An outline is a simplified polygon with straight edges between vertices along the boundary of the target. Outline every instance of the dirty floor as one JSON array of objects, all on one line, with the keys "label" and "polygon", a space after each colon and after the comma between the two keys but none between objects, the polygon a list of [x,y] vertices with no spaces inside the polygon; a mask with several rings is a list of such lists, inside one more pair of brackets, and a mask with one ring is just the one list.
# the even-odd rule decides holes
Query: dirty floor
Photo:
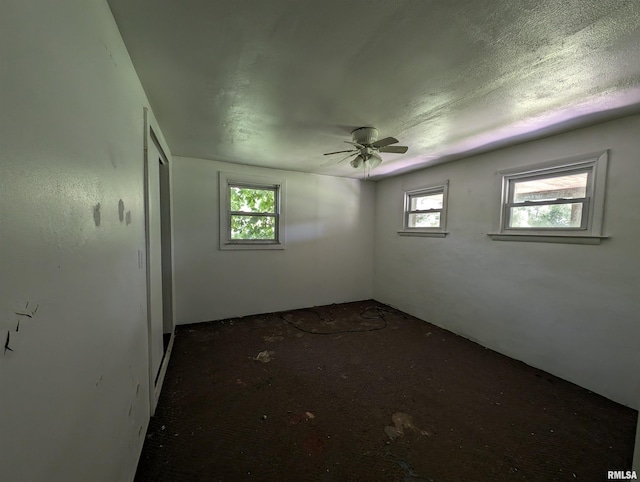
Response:
[{"label": "dirty floor", "polygon": [[206,323],[179,326],[156,416],[151,420],[135,481],[184,481],[490,481],[513,480],[548,481],[560,480],[605,481],[608,470],[629,470],[631,466],[637,412],[410,316],[374,301],[365,301]]}]

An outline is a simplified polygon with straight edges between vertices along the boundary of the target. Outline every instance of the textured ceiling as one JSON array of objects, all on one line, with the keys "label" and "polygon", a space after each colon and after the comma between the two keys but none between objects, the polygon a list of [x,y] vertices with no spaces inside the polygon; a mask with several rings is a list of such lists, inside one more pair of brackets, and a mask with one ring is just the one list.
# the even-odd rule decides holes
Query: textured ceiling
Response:
[{"label": "textured ceiling", "polygon": [[329,0],[321,2],[302,0],[184,0],[171,2],[156,0],[108,0],[135,66],[173,154],[260,166],[353,177],[363,176],[338,155],[328,164],[324,152],[347,149],[352,129],[362,126],[376,126],[381,137],[394,136],[410,148],[406,154],[382,154],[384,160],[371,177],[391,175],[620,115],[640,111],[640,1],[634,0]]}]

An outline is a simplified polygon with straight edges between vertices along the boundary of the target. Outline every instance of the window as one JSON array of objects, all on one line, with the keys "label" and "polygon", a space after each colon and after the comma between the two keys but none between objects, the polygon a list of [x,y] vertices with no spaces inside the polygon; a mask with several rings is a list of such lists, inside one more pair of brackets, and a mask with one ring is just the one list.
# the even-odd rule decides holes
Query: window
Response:
[{"label": "window", "polygon": [[446,236],[446,217],[447,203],[448,181],[446,183],[430,187],[407,191],[404,193],[404,217],[403,230],[398,232],[401,235],[409,235],[442,237]]},{"label": "window", "polygon": [[599,154],[524,170],[500,173],[502,178],[502,196],[500,226],[500,235],[504,238],[508,236],[524,236],[527,241],[583,242],[592,237],[590,244],[598,243],[601,238],[607,156],[607,152]]},{"label": "window", "polygon": [[505,229],[553,229],[557,230],[572,229],[583,230],[587,228],[587,219],[589,200],[587,193],[590,189],[592,177],[592,168],[583,169],[572,169],[563,173],[537,176],[533,178],[527,177],[523,179],[510,178],[508,188],[509,198],[506,205],[505,214]]},{"label": "window", "polygon": [[284,245],[283,214],[284,180],[251,176],[242,176],[224,173],[220,173],[220,249],[282,249]]}]

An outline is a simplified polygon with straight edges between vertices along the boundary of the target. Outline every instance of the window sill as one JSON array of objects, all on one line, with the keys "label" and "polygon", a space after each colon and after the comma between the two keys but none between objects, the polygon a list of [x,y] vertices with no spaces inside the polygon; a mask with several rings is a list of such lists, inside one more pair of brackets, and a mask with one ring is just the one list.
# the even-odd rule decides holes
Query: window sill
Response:
[{"label": "window sill", "polygon": [[285,247],[283,243],[248,243],[244,244],[238,243],[226,243],[220,245],[220,250],[284,250]]},{"label": "window sill", "polygon": [[603,239],[608,239],[608,236],[575,235],[533,234],[490,233],[486,233],[493,241],[510,241],[531,242],[554,243],[571,244],[594,245],[599,245]]},{"label": "window sill", "polygon": [[396,233],[401,236],[408,236],[427,237],[431,237],[444,238],[450,232],[444,231],[411,231],[403,230]]}]

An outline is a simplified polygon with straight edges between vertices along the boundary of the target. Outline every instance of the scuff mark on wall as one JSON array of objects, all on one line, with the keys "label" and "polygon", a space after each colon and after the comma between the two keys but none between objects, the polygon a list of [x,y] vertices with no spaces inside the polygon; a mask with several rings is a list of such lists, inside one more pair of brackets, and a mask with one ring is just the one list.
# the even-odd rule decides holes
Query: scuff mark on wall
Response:
[{"label": "scuff mark on wall", "polygon": [[103,42],[104,43],[102,43],[110,59],[114,66],[115,67],[117,68],[117,63],[113,56],[113,54],[110,48]]},{"label": "scuff mark on wall", "polygon": [[123,152],[119,145],[112,143],[108,147],[107,152],[111,164],[114,170],[117,169],[117,160],[124,157]]},{"label": "scuff mark on wall", "polygon": [[8,352],[6,351],[11,351],[11,352],[15,351],[10,347],[10,331],[7,331],[7,335],[6,340],[4,346],[4,353]]},{"label": "scuff mark on wall", "polygon": [[99,227],[101,222],[100,203],[98,203],[93,209],[93,214],[94,222],[96,227]]},{"label": "scuff mark on wall", "polygon": [[120,199],[118,203],[118,211],[119,221],[122,223],[124,220],[124,214],[125,208],[124,203],[122,199]]},{"label": "scuff mark on wall", "polygon": [[21,316],[25,316],[30,318],[34,318],[33,317],[38,310],[39,308],[39,303],[38,306],[37,304],[35,309],[30,312],[28,311],[29,303],[28,301],[25,306],[24,311],[18,312],[14,312],[16,315]]},{"label": "scuff mark on wall", "polygon": [[[17,335],[20,331],[21,317],[25,317],[33,319],[39,308],[39,304],[36,305],[35,309],[29,310],[29,306],[30,302],[26,302],[24,309],[20,311],[14,311],[14,313],[17,317],[15,330],[13,332]],[[14,352],[13,346],[12,335],[11,337],[12,330],[7,330],[6,338],[4,344],[4,355],[8,351]],[[13,338],[16,339],[15,335]]]},{"label": "scuff mark on wall", "polygon": [[131,224],[132,220],[131,216],[131,212],[129,209],[126,214],[126,224],[127,226]]}]

